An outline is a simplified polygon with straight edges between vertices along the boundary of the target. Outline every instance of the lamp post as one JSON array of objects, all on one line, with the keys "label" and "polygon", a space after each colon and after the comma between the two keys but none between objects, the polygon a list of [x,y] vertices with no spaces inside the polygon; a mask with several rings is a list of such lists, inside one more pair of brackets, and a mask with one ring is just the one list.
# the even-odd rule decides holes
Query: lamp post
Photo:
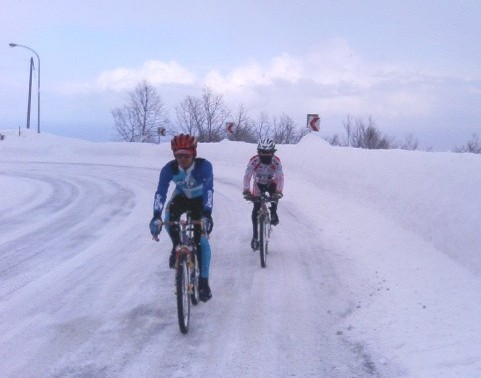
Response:
[{"label": "lamp post", "polygon": [[40,133],[40,60],[39,56],[36,51],[31,48],[27,46],[13,43],[10,43],[9,46],[12,47],[21,47],[25,48],[29,50],[35,54],[38,60],[38,85],[37,89],[38,99],[38,104],[37,108],[38,112],[37,123],[37,132]]}]

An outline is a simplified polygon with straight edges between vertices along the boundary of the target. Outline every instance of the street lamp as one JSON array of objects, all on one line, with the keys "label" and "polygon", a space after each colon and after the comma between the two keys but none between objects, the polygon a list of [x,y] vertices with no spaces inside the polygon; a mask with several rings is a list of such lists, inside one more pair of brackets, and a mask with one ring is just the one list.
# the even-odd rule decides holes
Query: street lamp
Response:
[{"label": "street lamp", "polygon": [[38,60],[38,86],[37,90],[38,96],[38,107],[37,105],[38,111],[38,119],[37,117],[38,125],[37,130],[39,134],[40,132],[40,60],[39,56],[36,51],[31,48],[27,46],[13,43],[10,43],[9,46],[12,47],[21,47],[25,48],[29,50],[35,54]]}]

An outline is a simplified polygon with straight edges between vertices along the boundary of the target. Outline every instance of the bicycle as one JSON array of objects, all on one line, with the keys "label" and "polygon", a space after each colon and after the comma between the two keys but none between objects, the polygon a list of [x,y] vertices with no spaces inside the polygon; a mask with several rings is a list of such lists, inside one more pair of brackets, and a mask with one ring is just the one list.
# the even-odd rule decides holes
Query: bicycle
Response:
[{"label": "bicycle", "polygon": [[188,333],[190,322],[190,313],[191,303],[196,306],[199,302],[199,283],[200,271],[198,261],[196,245],[194,241],[194,225],[202,225],[202,221],[195,221],[190,218],[190,213],[186,213],[185,219],[181,219],[178,221],[170,221],[160,223],[168,226],[176,225],[180,227],[180,243],[175,250],[175,282],[178,320],[180,331],[184,334]]},{"label": "bicycle", "polygon": [[275,201],[268,192],[264,192],[258,197],[252,197],[248,199],[250,201],[254,203],[260,203],[260,208],[257,214],[257,225],[258,229],[259,245],[260,259],[261,267],[265,268],[268,251],[268,246],[270,235],[272,231],[271,221],[270,216],[270,212],[267,206],[267,204]]}]

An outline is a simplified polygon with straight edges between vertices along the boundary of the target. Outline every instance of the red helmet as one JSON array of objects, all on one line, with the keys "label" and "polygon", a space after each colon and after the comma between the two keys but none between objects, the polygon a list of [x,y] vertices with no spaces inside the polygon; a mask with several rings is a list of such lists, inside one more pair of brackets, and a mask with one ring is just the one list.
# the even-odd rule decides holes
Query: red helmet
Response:
[{"label": "red helmet", "polygon": [[197,140],[194,136],[187,134],[181,134],[174,137],[171,142],[171,147],[174,154],[191,154],[195,157],[196,156]]}]

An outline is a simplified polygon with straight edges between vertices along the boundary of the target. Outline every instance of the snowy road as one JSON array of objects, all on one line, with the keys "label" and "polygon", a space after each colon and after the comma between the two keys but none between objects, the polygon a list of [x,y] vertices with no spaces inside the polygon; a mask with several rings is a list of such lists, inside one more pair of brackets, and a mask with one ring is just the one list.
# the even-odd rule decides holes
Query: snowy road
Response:
[{"label": "snowy road", "polygon": [[164,233],[160,244],[150,242],[146,225],[150,212],[151,199],[157,176],[156,169],[91,164],[11,162],[1,165],[5,185],[13,186],[15,195],[2,199],[1,260],[1,340],[0,345],[2,374],[9,377],[174,376],[303,376],[369,376],[369,359],[336,333],[336,325],[348,307],[349,298],[322,247],[313,250],[304,232],[317,233],[316,226],[305,226],[295,214],[295,204],[286,200],[280,212],[283,222],[273,234],[267,269],[261,269],[258,256],[248,248],[250,237],[249,219],[251,208],[247,203],[240,207],[238,182],[219,176],[216,183],[216,227],[211,243],[215,252],[211,272],[214,297],[211,302],[194,307],[191,332],[186,337],[180,334],[177,326],[173,290],[173,272],[167,268],[168,239]]},{"label": "snowy road", "polygon": [[32,133],[20,138],[10,133],[0,147],[0,376],[8,378],[99,377],[423,377],[481,377],[480,341],[481,237],[478,230],[481,220],[479,156],[331,148],[312,135],[296,146],[279,146],[287,180],[279,211],[281,223],[273,230],[266,270],[261,268],[258,255],[249,250],[251,205],[241,199],[241,181],[244,167],[252,152],[252,144],[224,142],[200,146],[201,154],[213,162],[215,177],[214,229],[211,239],[213,254],[210,281],[214,298],[193,308],[190,333],[182,336],[177,325],[173,270],[168,269],[169,238],[163,231],[160,243],[152,242],[147,227],[160,166],[172,157],[168,146],[121,143],[97,144]]}]

